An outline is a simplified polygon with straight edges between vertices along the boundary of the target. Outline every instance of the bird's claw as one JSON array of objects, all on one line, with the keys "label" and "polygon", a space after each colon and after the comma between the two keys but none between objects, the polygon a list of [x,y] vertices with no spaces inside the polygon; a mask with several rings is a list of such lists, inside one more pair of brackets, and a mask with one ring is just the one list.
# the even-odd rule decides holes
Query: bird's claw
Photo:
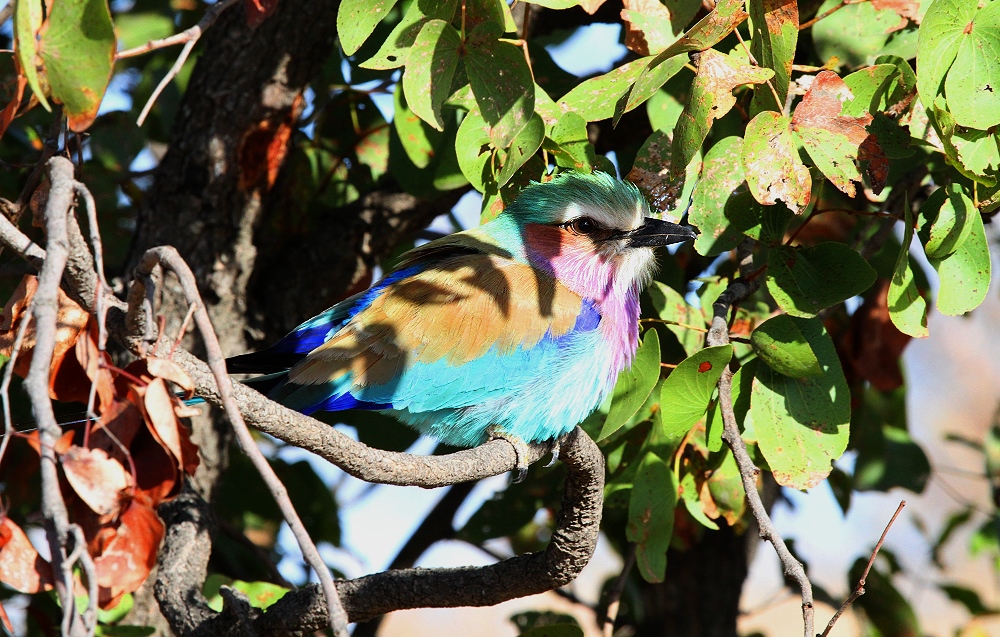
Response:
[{"label": "bird's claw", "polygon": [[551,460],[543,467],[549,468],[555,465],[559,458],[561,447],[561,438],[555,438],[550,442],[550,446]]},{"label": "bird's claw", "polygon": [[528,465],[526,459],[529,451],[528,446],[522,439],[500,430],[494,427],[490,427],[487,432],[490,439],[501,439],[507,441],[514,449],[516,460],[516,473],[513,479],[513,483],[517,484],[523,481],[527,475]]}]

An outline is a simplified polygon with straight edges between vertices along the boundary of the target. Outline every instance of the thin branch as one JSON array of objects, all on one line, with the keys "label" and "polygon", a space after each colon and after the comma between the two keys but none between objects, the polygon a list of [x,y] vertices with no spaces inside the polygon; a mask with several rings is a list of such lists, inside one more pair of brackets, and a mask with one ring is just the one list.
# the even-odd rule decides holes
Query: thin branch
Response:
[{"label": "thin branch", "polygon": [[620,607],[620,599],[624,591],[628,576],[635,563],[636,557],[636,544],[629,543],[624,562],[621,572],[615,580],[608,592],[608,600],[607,609],[602,618],[599,618],[599,624],[602,629],[603,637],[612,637],[614,630],[614,626]]},{"label": "thin branch", "polygon": [[180,71],[204,31],[214,23],[220,14],[239,0],[220,0],[206,11],[199,23],[181,33],[162,40],[152,41],[143,46],[121,52],[115,57],[119,59],[138,55],[155,49],[184,42],[184,47],[173,65],[154,90],[144,106],[137,120],[137,125],[141,127],[150,110],[161,93]]},{"label": "thin branch", "polygon": [[329,624],[337,637],[348,637],[347,616],[342,606],[329,569],[323,561],[290,500],[286,489],[258,448],[241,414],[233,394],[233,384],[226,371],[225,358],[199,292],[193,273],[173,247],[152,248],[145,253],[136,270],[136,285],[152,288],[152,272],[157,265],[174,272],[183,288],[188,304],[196,308],[194,318],[201,333],[209,364],[220,392],[223,406],[241,446],[266,483],[298,543],[303,555],[316,573],[322,584],[327,604]]},{"label": "thin branch", "polygon": [[[733,371],[727,365],[718,381],[719,403],[724,425],[722,437],[732,451],[738,466],[749,505],[758,525],[760,537],[772,544],[782,565],[785,575],[795,580],[800,586],[805,637],[814,637],[814,613],[812,588],[802,564],[791,554],[770,518],[757,490],[757,479],[759,472],[749,455],[740,433],[733,408],[732,389]],[[730,308],[747,298],[756,290],[759,284],[756,280],[750,281],[741,278],[732,282],[713,305],[714,316],[707,338],[707,346],[725,345],[730,342],[727,318]],[[746,240],[738,248],[740,274],[748,273],[752,268],[752,241]]]},{"label": "thin branch", "polygon": [[66,549],[70,533],[70,523],[60,487],[55,446],[63,432],[56,421],[49,395],[50,372],[57,335],[58,291],[68,257],[67,218],[73,199],[73,164],[64,158],[54,156],[46,165],[50,186],[45,212],[47,255],[38,278],[38,287],[31,300],[31,314],[35,320],[36,342],[28,374],[24,382],[39,429],[40,441],[42,496],[42,513],[45,519],[55,585],[63,612],[62,635],[86,636],[90,631],[76,610],[73,589],[72,565],[69,561]]},{"label": "thin branch", "polygon": [[875,559],[883,544],[889,530],[906,504],[905,500],[900,502],[895,512],[889,521],[884,530],[872,553],[864,571],[861,576],[852,594],[848,597],[829,622],[821,637],[827,637],[835,624],[846,610],[854,601],[865,593],[865,587],[866,579],[873,565]]}]

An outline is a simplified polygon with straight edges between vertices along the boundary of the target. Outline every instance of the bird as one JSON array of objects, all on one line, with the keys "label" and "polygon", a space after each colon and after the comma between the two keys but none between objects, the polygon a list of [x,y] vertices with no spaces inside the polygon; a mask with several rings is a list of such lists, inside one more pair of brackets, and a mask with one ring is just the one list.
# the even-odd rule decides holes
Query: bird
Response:
[{"label": "bird", "polygon": [[556,441],[595,411],[613,388],[620,372],[630,366],[639,341],[639,294],[653,277],[656,266],[655,248],[696,238],[691,228],[652,217],[648,203],[637,186],[604,173],[564,172],[543,183],[533,182],[491,222],[429,242],[410,251],[379,282],[308,320],[266,349],[228,359],[230,373],[264,374],[246,382],[279,403],[303,413],[357,409],[381,411],[448,445],[471,448],[498,436],[514,443],[523,478],[522,456],[528,443]]}]

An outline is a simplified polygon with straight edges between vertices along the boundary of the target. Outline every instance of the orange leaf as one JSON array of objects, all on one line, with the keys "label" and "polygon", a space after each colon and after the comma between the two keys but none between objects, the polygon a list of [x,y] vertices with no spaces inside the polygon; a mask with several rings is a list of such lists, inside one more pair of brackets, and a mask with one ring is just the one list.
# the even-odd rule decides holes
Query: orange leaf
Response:
[{"label": "orange leaf", "polygon": [[156,556],[164,534],[164,526],[146,499],[140,496],[132,500],[122,514],[115,535],[104,545],[100,555],[95,557],[94,562],[96,578],[99,589],[99,606],[104,609],[114,607],[123,595],[137,590],[146,580],[156,561]]},{"label": "orange leaf", "polygon": [[1,602],[0,605],[0,621],[2,621],[4,626],[10,635],[14,635],[14,630],[11,623],[9,618]]},{"label": "orange leaf", "polygon": [[[74,433],[73,431],[65,431],[55,445],[54,449],[56,454],[59,455],[66,453],[72,444]],[[41,457],[41,448],[39,432],[36,430],[29,433],[24,436],[28,443],[35,451]]]},{"label": "orange leaf", "polygon": [[61,463],[68,482],[81,499],[98,515],[114,517],[120,512],[122,498],[126,490],[133,486],[131,476],[119,461],[112,459],[103,449],[90,449],[72,445],[61,457]]},{"label": "orange leaf", "polygon": [[888,33],[904,29],[907,25],[909,20],[919,24],[918,15],[920,4],[917,0],[872,0],[872,6],[876,11],[883,10],[894,10],[901,19],[897,25],[887,30]]},{"label": "orange leaf", "polygon": [[194,384],[189,375],[174,361],[167,359],[152,357],[148,357],[145,362],[150,375],[157,378],[161,378],[171,382],[178,386],[185,392],[185,398],[190,398],[194,393]]},{"label": "orange leaf", "polygon": [[17,58],[15,55],[14,60],[18,72],[17,79],[17,84],[14,96],[11,101],[0,112],[0,138],[1,138],[17,114],[27,83],[27,78],[21,73],[18,67]]},{"label": "orange leaf", "polygon": [[144,397],[144,406],[150,428],[156,438],[173,456],[178,462],[179,468],[183,468],[182,463],[184,454],[181,446],[179,429],[181,425],[174,411],[174,400],[162,378],[156,378],[147,386]]},{"label": "orange leaf", "polygon": [[5,516],[0,524],[0,581],[21,592],[31,594],[50,589],[52,580],[51,567],[36,551],[21,528]]}]

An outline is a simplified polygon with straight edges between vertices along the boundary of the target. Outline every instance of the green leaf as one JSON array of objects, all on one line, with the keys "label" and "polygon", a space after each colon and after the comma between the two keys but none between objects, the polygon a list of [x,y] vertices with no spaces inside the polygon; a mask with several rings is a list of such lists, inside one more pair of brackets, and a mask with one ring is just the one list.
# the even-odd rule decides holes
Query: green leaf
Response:
[{"label": "green leaf", "polygon": [[401,20],[394,28],[376,54],[359,65],[361,68],[373,70],[387,70],[400,67],[406,63],[410,49],[427,21],[438,19],[449,23],[455,14],[459,0],[413,0]]},{"label": "green leaf", "polygon": [[715,505],[717,514],[725,519],[729,526],[738,526],[741,522],[746,506],[746,494],[738,466],[731,451],[727,449],[719,466],[713,470],[708,482],[709,492]]},{"label": "green leaf", "polygon": [[854,182],[861,183],[862,177],[857,165],[858,146],[844,135],[819,128],[802,128],[796,133],[816,166],[838,189],[853,197],[856,193]]},{"label": "green leaf", "polygon": [[611,118],[614,114],[616,102],[622,97],[653,57],[645,57],[630,62],[599,76],[583,81],[558,101],[563,110],[574,111],[588,121],[597,121]]},{"label": "green leaf", "polygon": [[732,345],[723,345],[703,349],[684,360],[676,367],[662,384],[660,405],[661,413],[661,433],[665,440],[681,439],[705,412],[719,379],[732,357]]},{"label": "green leaf", "polygon": [[[689,90],[675,87],[675,85],[690,86],[691,78],[686,74],[678,74],[651,96],[646,103],[647,116],[654,131],[663,131],[669,133],[673,130],[689,98]],[[671,92],[670,88],[675,88],[675,92]]]},{"label": "green leaf", "polygon": [[814,352],[792,317],[783,314],[772,317],[758,326],[751,334],[751,343],[754,350],[763,361],[776,372],[793,378],[820,375],[823,371]]},{"label": "green leaf", "polygon": [[411,162],[419,168],[425,168],[432,160],[442,137],[441,133],[433,128],[425,122],[408,107],[404,98],[402,85],[397,84],[394,94],[394,111],[393,124],[403,147]]},{"label": "green leaf", "polygon": [[806,317],[814,316],[824,309],[861,293],[868,289],[876,280],[876,272],[859,254],[846,245],[834,242],[826,242],[808,248],[781,246],[772,248],[768,256],[767,285],[769,291],[782,309],[793,316]]},{"label": "green leaf", "polygon": [[620,373],[613,392],[611,406],[597,441],[603,440],[615,432],[631,418],[647,400],[659,378],[660,368],[660,351],[659,338],[656,330],[647,330],[637,352],[630,368]]},{"label": "green leaf", "polygon": [[661,319],[667,322],[666,327],[676,336],[678,341],[689,356],[701,350],[704,339],[705,320],[702,311],[692,306],[673,288],[655,279],[647,290],[653,307]]},{"label": "green leaf", "polygon": [[927,305],[925,299],[919,293],[910,264],[909,252],[914,230],[911,210],[908,202],[904,207],[904,234],[887,295],[887,302],[890,320],[903,333],[918,338],[923,338],[929,335],[927,325]]},{"label": "green leaf", "polygon": [[719,530],[719,526],[708,517],[702,508],[699,491],[696,482],[694,474],[686,473],[681,481],[679,491],[685,506],[691,517],[705,527],[714,530]]},{"label": "green leaf", "polygon": [[795,319],[794,321],[818,359],[823,374],[801,378],[792,378],[776,372],[766,364],[759,365],[756,371],[747,420],[747,428],[753,428],[759,447],[779,484],[798,489],[815,487],[830,473],[832,461],[844,454],[848,441],[851,410],[849,390],[833,343],[819,319]]},{"label": "green leaf", "polygon": [[654,583],[663,581],[666,567],[666,555],[673,532],[674,512],[677,501],[677,487],[675,477],[669,465],[655,453],[647,452],[639,465],[633,484],[629,504],[626,534],[628,541],[636,543],[636,564],[643,578],[647,581]]},{"label": "green leaf", "polygon": [[866,67],[844,77],[843,82],[854,97],[844,102],[840,111],[841,115],[851,117],[863,117],[878,112],[885,93],[890,88],[892,80],[896,77],[898,70],[894,64],[879,64]]},{"label": "green leaf", "polygon": [[964,31],[977,12],[977,3],[963,0],[933,0],[921,23],[919,30],[917,56],[917,86],[921,100],[929,110],[932,106],[949,69],[954,61],[964,38]]},{"label": "green leaf", "polygon": [[972,589],[955,585],[943,584],[939,587],[951,600],[964,606],[969,613],[974,616],[978,616],[995,615],[1000,614],[1000,609],[993,607],[987,607],[983,602],[978,593]]},{"label": "green leaf", "polygon": [[955,252],[942,259],[928,258],[931,265],[937,271],[940,278],[940,284],[936,306],[943,314],[954,316],[964,314],[978,307],[986,297],[991,277],[991,262],[989,248],[981,215],[973,213],[970,220],[971,227],[968,237]]},{"label": "green leaf", "polygon": [[540,114],[533,113],[527,123],[514,138],[497,179],[499,185],[504,186],[524,163],[541,148],[545,133],[545,125]]},{"label": "green leaf", "polygon": [[750,191],[758,202],[765,205],[772,205],[781,199],[793,213],[804,209],[809,202],[811,191],[811,177],[809,171],[802,162],[790,129],[791,119],[773,111],[763,111],[753,118],[747,126],[742,152],[742,161]]},{"label": "green leaf", "polygon": [[462,45],[459,33],[449,24],[442,20],[430,20],[424,24],[409,53],[403,78],[403,88],[406,102],[415,114],[438,130],[444,130],[441,108],[450,94],[452,80],[459,61],[459,50]]},{"label": "green leaf", "polygon": [[[743,432],[745,426],[745,419],[750,406],[752,384],[760,359],[753,358],[742,366],[734,373],[731,384],[731,393],[734,415],[737,423]],[[712,406],[706,425],[706,445],[711,453],[719,452],[723,446],[722,436],[724,425],[721,411],[717,402]]]},{"label": "green leaf", "polygon": [[563,114],[553,126],[550,135],[551,143],[543,143],[543,147],[555,156],[557,166],[587,172],[591,172],[596,160],[595,150],[589,140],[586,120],[575,112],[571,111]]},{"label": "green leaf", "polygon": [[39,102],[47,111],[51,111],[51,107],[46,98],[46,91],[42,86],[40,77],[37,70],[38,43],[36,36],[42,25],[44,15],[42,5],[42,0],[15,0],[14,32],[15,36],[15,53],[21,68],[21,72],[25,75],[29,85]]},{"label": "green leaf", "polygon": [[706,50],[718,43],[749,16],[743,9],[743,0],[720,0],[712,11],[668,47],[650,60],[635,81],[628,93],[619,100],[614,112],[614,120],[616,124],[622,114],[632,110],[652,96],[660,87],[683,67],[685,60],[676,56],[689,52]]},{"label": "green leaf", "polygon": [[395,4],[397,0],[342,0],[337,13],[337,34],[345,54],[349,56],[354,55],[374,30],[377,25],[386,17]]},{"label": "green leaf", "polygon": [[1000,4],[995,2],[985,5],[974,17],[970,26],[962,25],[963,31],[956,57],[945,79],[945,87],[949,108],[959,125],[976,129],[985,130],[1000,123]]},{"label": "green leaf", "polygon": [[[871,64],[876,56],[887,52],[886,45],[890,31],[899,24],[900,18],[898,14],[890,9],[884,10],[876,10],[872,2],[847,4],[821,20],[811,27],[812,39],[819,59],[826,63],[834,57],[838,58],[840,65],[855,68]],[[818,9],[816,15],[821,15],[840,4],[841,0],[826,0]]]},{"label": "green leaf", "polygon": [[762,86],[755,90],[750,110],[751,116],[763,110],[782,111],[786,99],[798,36],[799,18],[798,4],[796,0],[762,0],[748,2],[752,31],[750,51],[761,66],[773,70],[775,74],[772,83],[780,103],[775,101],[775,97],[769,87]]},{"label": "green leaf", "polygon": [[507,148],[520,130],[526,126],[534,111],[534,83],[522,50],[516,45],[499,41],[501,27],[493,22],[484,22],[470,34],[466,43],[465,59],[468,76],[482,117],[491,127],[491,138],[496,148]]},{"label": "green leaf", "polygon": [[134,12],[117,14],[114,19],[114,24],[122,50],[138,47],[152,40],[161,39],[174,34],[175,30],[174,22],[170,16],[161,13],[151,12]]},{"label": "green leaf", "polygon": [[1000,138],[994,133],[959,127],[951,113],[944,109],[944,99],[939,97],[928,114],[929,119],[940,139],[949,163],[957,169],[963,176],[991,187],[997,183],[1000,169]]},{"label": "green leaf", "polygon": [[919,235],[926,254],[930,258],[941,259],[956,251],[967,239],[972,229],[972,216],[980,216],[972,201],[965,194],[960,184],[953,183],[937,190],[922,205],[919,213],[921,222]]},{"label": "green leaf", "polygon": [[458,130],[455,144],[458,163],[462,172],[476,190],[480,192],[486,192],[486,183],[493,183],[493,177],[488,168],[491,155],[489,126],[478,113],[468,112],[463,120]]},{"label": "green leaf", "polygon": [[289,589],[264,581],[249,582],[240,580],[232,580],[220,574],[210,574],[206,580],[203,587],[204,594],[208,601],[208,606],[217,612],[221,612],[223,607],[223,599],[219,592],[222,586],[228,586],[233,589],[238,590],[246,594],[249,599],[251,607],[265,610],[276,602],[287,593]]},{"label": "green leaf", "polygon": [[671,169],[676,174],[682,173],[687,165],[700,149],[713,122],[728,113],[737,101],[731,91],[744,84],[762,84],[774,76],[774,71],[745,63],[738,58],[710,49],[702,53],[699,60],[698,72],[692,84],[691,97],[677,123],[673,138]]},{"label": "green leaf", "polygon": [[915,442],[905,430],[888,425],[880,425],[875,436],[871,436],[859,450],[854,471],[854,490],[859,491],[888,491],[893,488],[900,487],[919,493],[923,491],[930,476],[931,470],[929,460],[919,444]]},{"label": "green leaf", "polygon": [[106,0],[61,0],[54,3],[45,28],[41,34],[39,53],[43,62],[51,96],[55,101],[63,104],[69,128],[76,132],[82,132],[94,121],[111,77],[116,47],[116,38],[109,8]]},{"label": "green leaf", "polygon": [[[735,248],[743,239],[741,226],[751,227],[756,219],[749,219],[742,224],[727,217],[727,204],[733,197],[735,190],[742,185],[745,179],[741,158],[743,139],[735,136],[723,139],[715,144],[704,157],[702,172],[694,190],[691,205],[688,212],[689,222],[701,231],[694,244],[696,252],[705,256],[714,256]],[[739,211],[745,210],[740,206]]]}]

